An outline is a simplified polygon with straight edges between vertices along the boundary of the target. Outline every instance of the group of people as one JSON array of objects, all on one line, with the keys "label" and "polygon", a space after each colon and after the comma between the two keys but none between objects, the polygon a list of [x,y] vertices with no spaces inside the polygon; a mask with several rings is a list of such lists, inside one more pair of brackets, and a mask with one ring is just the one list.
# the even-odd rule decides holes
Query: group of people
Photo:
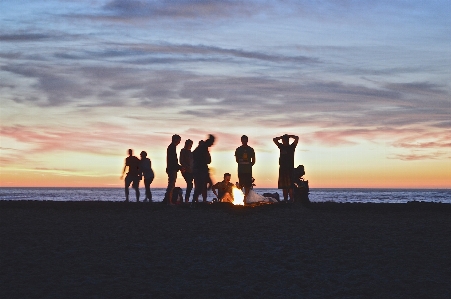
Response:
[{"label": "group of people", "polygon": [[[174,192],[178,172],[180,171],[186,183],[186,188],[184,201],[188,203],[194,187],[192,202],[195,203],[199,201],[199,196],[202,195],[203,201],[207,201],[207,190],[212,189],[213,193],[217,196],[219,201],[233,202],[231,177],[230,173],[225,173],[223,181],[213,185],[209,172],[208,166],[211,162],[211,157],[209,149],[215,142],[215,137],[210,134],[206,140],[201,140],[196,148],[192,152],[193,141],[188,138],[180,152],[180,162],[177,155],[177,147],[181,141],[181,137],[175,133],[170,144],[167,148],[167,163],[166,171],[168,178],[168,184],[163,202],[173,206],[178,195]],[[298,136],[285,134],[285,135],[273,138],[273,141],[280,150],[278,188],[283,190],[284,201],[293,201],[294,163],[294,153],[299,140]],[[146,191],[145,201],[153,201],[150,186],[154,178],[150,160],[145,151],[141,152],[141,160],[134,156],[130,148],[128,152],[129,156],[125,159],[125,163],[121,178],[122,180],[128,166],[128,171],[125,177],[125,191],[126,201],[129,201],[129,188],[131,183],[136,192],[136,201],[139,201],[140,194],[139,189],[139,183],[143,177]],[[238,188],[243,190],[246,198],[253,185],[252,169],[256,161],[254,149],[248,145],[248,137],[244,134],[241,138],[241,145],[235,151],[235,157],[238,168]],[[290,144],[290,139],[294,140]]]}]

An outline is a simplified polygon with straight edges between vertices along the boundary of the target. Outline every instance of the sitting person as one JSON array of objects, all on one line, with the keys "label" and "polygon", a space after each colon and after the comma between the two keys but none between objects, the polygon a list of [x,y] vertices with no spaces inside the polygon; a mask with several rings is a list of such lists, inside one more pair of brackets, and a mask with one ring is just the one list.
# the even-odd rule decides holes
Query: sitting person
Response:
[{"label": "sitting person", "polygon": [[215,194],[220,202],[228,202],[233,203],[233,196],[232,189],[234,185],[233,183],[230,183],[231,178],[231,174],[229,173],[225,173],[224,176],[224,180],[213,185],[212,188],[213,193]]},{"label": "sitting person", "polygon": [[308,205],[310,202],[308,195],[309,195],[309,189],[308,180],[306,180],[302,177],[305,175],[305,170],[303,165],[300,165],[294,169],[293,174],[293,181],[294,197],[294,201],[295,203],[299,203],[304,205]]}]

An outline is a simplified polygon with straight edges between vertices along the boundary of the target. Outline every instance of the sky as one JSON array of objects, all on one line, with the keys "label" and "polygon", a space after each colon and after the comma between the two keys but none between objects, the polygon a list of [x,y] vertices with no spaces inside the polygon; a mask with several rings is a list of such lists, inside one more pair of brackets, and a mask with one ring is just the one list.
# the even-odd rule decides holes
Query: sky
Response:
[{"label": "sky", "polygon": [[[257,187],[272,188],[277,186],[279,151],[271,139],[286,133],[299,136],[294,165],[304,164],[311,188],[451,188],[451,17],[451,1],[349,0],[212,1],[208,0],[135,1],[115,0],[70,1],[60,0],[35,1],[1,0],[0,8],[0,187],[122,187],[120,176],[129,147],[138,156],[141,151],[147,151],[156,175],[153,187],[166,187],[166,150],[174,133],[183,137],[178,152],[188,137],[196,143],[211,134],[217,136],[212,151],[211,175],[214,181],[220,181],[224,172],[231,172],[233,181],[237,181],[237,167],[234,156],[242,135],[246,134],[257,155],[253,173]],[[176,185],[186,187],[180,174]]]}]

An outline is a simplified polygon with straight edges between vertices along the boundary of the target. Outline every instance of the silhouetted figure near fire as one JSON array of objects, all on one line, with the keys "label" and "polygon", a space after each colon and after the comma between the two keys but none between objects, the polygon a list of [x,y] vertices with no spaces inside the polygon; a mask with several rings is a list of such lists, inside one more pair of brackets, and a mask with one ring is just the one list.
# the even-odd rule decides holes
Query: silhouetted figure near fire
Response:
[{"label": "silhouetted figure near fire", "polygon": [[[193,203],[198,202],[199,195],[204,194],[206,195],[207,189],[207,184],[210,179],[208,166],[211,162],[211,156],[208,148],[214,144],[215,138],[213,135],[209,135],[208,139],[201,143],[200,142],[198,146],[193,152],[193,162],[194,160],[193,168],[194,180],[195,188],[192,201]],[[206,201],[206,197],[204,197],[203,201]]]},{"label": "silhouetted figure near fire", "polygon": [[154,173],[151,167],[151,160],[147,157],[147,153],[143,150],[140,154],[141,158],[140,163],[140,169],[141,173],[144,178],[144,183],[146,192],[146,196],[144,200],[144,202],[148,202],[146,201],[152,202],[152,194],[150,188],[150,184],[153,182],[154,178]]},{"label": "silhouetted figure near fire", "polygon": [[185,141],[185,146],[181,149],[180,154],[180,163],[183,168],[182,171],[182,175],[184,178],[187,184],[185,195],[185,202],[189,202],[190,195],[193,188],[193,154],[191,150],[193,144],[192,140],[189,139]]},{"label": "silhouetted figure near fire", "polygon": [[125,190],[126,202],[129,202],[129,187],[131,183],[133,188],[135,189],[136,197],[136,201],[139,202],[139,198],[140,194],[139,189],[139,183],[141,179],[141,172],[139,166],[141,161],[135,156],[133,156],[133,150],[129,148],[128,152],[129,156],[125,159],[125,163],[121,177],[121,181],[124,177],[124,175],[128,166],[128,171],[125,180]]},{"label": "silhouetted figure near fire", "polygon": [[239,184],[240,188],[244,188],[244,192],[245,198],[249,192],[252,187],[253,182],[252,173],[252,168],[256,161],[254,149],[248,145],[248,138],[245,134],[241,138],[242,145],[236,149],[235,153],[236,161],[238,164],[238,172]]},{"label": "silhouetted figure near fire", "polygon": [[[299,141],[299,137],[294,135],[289,135],[285,134],[285,135],[278,137],[272,138],[277,147],[280,149],[279,166],[278,188],[283,190],[284,201],[288,201],[288,194],[290,198],[290,202],[294,200],[293,193],[293,179],[294,163],[294,159],[295,149]],[[290,144],[289,142],[291,137],[295,140]],[[282,143],[279,143],[281,139]]]},{"label": "silhouetted figure near fire", "polygon": [[231,178],[231,174],[230,173],[226,173],[225,172],[223,181],[217,183],[212,186],[212,190],[215,195],[216,195],[219,202],[228,202],[233,203],[233,190],[234,184],[230,182]]},{"label": "silhouetted figure near fire", "polygon": [[171,144],[167,147],[167,165],[166,172],[168,176],[168,184],[165,195],[165,200],[168,205],[173,205],[172,200],[173,196],[173,192],[177,178],[177,172],[183,168],[179,164],[176,149],[177,145],[181,143],[181,137],[176,134],[172,136],[172,140]]}]

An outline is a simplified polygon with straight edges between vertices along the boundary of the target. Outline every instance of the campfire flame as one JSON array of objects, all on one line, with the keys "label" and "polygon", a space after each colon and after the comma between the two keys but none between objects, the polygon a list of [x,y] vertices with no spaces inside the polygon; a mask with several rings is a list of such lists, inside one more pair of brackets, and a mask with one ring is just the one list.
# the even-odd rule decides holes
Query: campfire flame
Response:
[{"label": "campfire flame", "polygon": [[233,204],[236,205],[244,205],[244,196],[243,191],[235,187],[232,188],[233,196],[233,200],[234,198]]}]

